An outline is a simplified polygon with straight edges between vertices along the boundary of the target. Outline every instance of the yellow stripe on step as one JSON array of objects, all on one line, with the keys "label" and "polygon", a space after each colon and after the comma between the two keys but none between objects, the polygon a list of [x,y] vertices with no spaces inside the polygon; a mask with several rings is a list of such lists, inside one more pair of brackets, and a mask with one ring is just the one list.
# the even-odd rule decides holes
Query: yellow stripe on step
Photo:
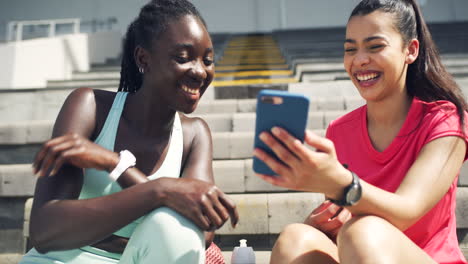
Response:
[{"label": "yellow stripe on step", "polygon": [[286,60],[282,59],[277,59],[257,58],[247,58],[243,59],[239,58],[240,59],[223,59],[217,62],[218,65],[235,64],[268,64],[266,63],[275,64],[284,64]]},{"label": "yellow stripe on step", "polygon": [[214,81],[213,80],[212,85],[216,87],[233,86],[241,85],[262,84],[269,84],[290,83],[294,83],[298,81],[294,78],[279,78],[277,79],[248,79],[240,80],[220,81]]},{"label": "yellow stripe on step", "polygon": [[215,78],[218,77],[226,77],[231,76],[236,77],[255,76],[265,76],[284,75],[292,75],[293,73],[292,71],[288,70],[271,70],[267,71],[251,71],[231,72],[215,73]]},{"label": "yellow stripe on step", "polygon": [[217,63],[215,69],[217,70],[215,71],[238,70],[258,69],[287,69],[289,66],[285,64],[278,64],[280,65],[274,64],[276,65],[270,64],[262,64],[242,65],[235,65],[217,66]]}]

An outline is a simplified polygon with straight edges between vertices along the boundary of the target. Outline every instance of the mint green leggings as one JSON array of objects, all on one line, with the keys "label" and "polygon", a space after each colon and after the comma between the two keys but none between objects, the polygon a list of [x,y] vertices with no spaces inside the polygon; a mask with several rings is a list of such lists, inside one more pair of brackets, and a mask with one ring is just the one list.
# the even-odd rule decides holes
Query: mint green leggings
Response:
[{"label": "mint green leggings", "polygon": [[30,250],[22,259],[19,264],[82,264],[86,263],[101,264],[115,263],[126,264],[168,264],[172,263],[177,264],[184,264],[188,263],[201,264],[205,264],[205,241],[203,232],[192,222],[171,209],[163,207],[155,210],[148,214],[136,228],[129,241],[125,250],[122,255],[108,252],[90,247],[86,247],[79,249],[60,251],[52,251],[45,254],[38,253],[35,249]]}]

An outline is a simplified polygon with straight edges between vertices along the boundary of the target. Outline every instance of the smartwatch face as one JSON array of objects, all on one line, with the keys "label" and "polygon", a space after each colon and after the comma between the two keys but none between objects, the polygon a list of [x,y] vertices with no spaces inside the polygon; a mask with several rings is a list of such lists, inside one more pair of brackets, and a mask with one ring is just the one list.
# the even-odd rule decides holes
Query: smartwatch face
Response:
[{"label": "smartwatch face", "polygon": [[346,202],[352,205],[356,203],[361,197],[361,193],[362,191],[359,185],[355,184],[349,189],[349,190],[346,195]]}]

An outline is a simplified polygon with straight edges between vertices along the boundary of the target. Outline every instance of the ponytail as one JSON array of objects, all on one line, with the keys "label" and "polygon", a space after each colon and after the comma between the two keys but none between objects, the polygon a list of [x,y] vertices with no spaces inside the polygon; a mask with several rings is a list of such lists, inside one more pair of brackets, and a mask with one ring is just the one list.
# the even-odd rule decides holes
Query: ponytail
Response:
[{"label": "ponytail", "polygon": [[437,49],[422,15],[421,10],[414,0],[409,0],[413,8],[415,16],[417,33],[417,38],[420,44],[419,53],[418,57],[414,63],[409,65],[407,76],[407,83],[408,93],[419,98],[424,101],[430,102],[438,100],[446,100],[451,102],[456,105],[462,128],[464,128],[465,110],[468,110],[468,105],[460,88],[455,81],[450,73],[448,73],[441,60]]}]

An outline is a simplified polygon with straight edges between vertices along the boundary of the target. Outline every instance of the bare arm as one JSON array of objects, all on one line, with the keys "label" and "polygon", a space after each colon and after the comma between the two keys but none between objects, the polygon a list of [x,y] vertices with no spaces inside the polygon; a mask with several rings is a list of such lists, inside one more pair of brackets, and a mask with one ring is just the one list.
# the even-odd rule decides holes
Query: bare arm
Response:
[{"label": "bare arm", "polygon": [[[205,121],[199,118],[189,118],[182,116],[184,131],[184,147],[186,155],[182,170],[182,178],[199,180],[213,184],[214,180],[212,164],[213,159],[212,154],[212,140],[209,128]],[[234,203],[219,189],[214,184],[212,186],[209,191],[200,198],[202,202],[200,205],[200,210],[206,213],[206,218],[200,217],[200,219],[207,219],[198,225],[209,227],[207,229],[213,231],[221,227],[231,216],[231,225],[236,226],[239,217]],[[207,241],[207,246],[213,241],[214,234],[207,232],[205,236]],[[171,199],[175,204],[179,201],[176,199]]]},{"label": "bare arm", "polygon": [[[83,200],[77,200],[83,180],[83,168],[92,168],[109,171],[115,167],[118,161],[118,154],[105,149],[89,141],[94,130],[95,122],[96,104],[92,89],[79,89],[69,96],[60,113],[54,128],[53,139],[47,142],[38,154],[35,160],[35,170],[42,176],[38,181],[32,213],[31,228],[31,239],[35,248],[42,252],[52,250],[75,248],[92,244],[105,238],[117,230],[139,217],[160,206],[165,205],[173,208],[192,220],[204,230],[220,227],[225,220],[220,223],[213,221],[206,223],[206,219],[214,219],[220,216],[210,215],[214,210],[206,207],[213,206],[203,201],[215,186],[204,181],[187,178],[183,179],[162,178],[154,181],[148,181],[145,175],[135,168],[126,170],[119,180],[120,186],[128,188],[120,192],[107,196]],[[56,176],[48,177],[50,170],[58,172]],[[172,199],[179,203],[171,203]]]},{"label": "bare arm", "polygon": [[[359,203],[351,207],[346,207],[355,215],[376,215],[385,219],[403,231],[413,224],[432,208],[442,197],[447,191],[454,180],[462,164],[466,151],[466,145],[463,139],[454,136],[450,136],[433,140],[423,147],[416,160],[408,172],[400,186],[395,193],[388,192],[362,181],[363,195]],[[344,189],[351,181],[352,175],[337,160],[333,144],[330,140],[316,136],[310,133],[306,133],[306,143],[320,151],[309,150],[296,139],[287,134],[283,129],[274,135],[281,140],[287,147],[283,146],[269,134],[264,134],[264,140],[287,165],[281,164],[260,150],[256,150],[256,155],[276,171],[282,177],[271,177],[259,174],[263,179],[273,184],[293,189],[316,192],[321,192],[333,199],[340,199]]]},{"label": "bare arm", "polygon": [[[112,195],[86,200],[76,200],[80,192],[83,179],[83,172],[82,168],[67,163],[57,171],[57,175],[53,177],[39,177],[36,187],[35,198],[31,218],[31,240],[36,249],[42,252],[52,250],[69,249],[91,244],[104,238],[110,234],[158,206],[161,200],[157,195],[157,184],[136,186]],[[90,137],[94,130],[95,122],[96,105],[93,91],[89,89],[78,89],[69,96],[61,110],[55,124],[51,141],[60,139],[56,137],[68,138],[68,142],[73,142],[79,146],[71,149],[74,153],[56,152],[59,145],[49,148],[50,140],[37,155],[44,158],[37,157],[34,164],[37,171],[44,176],[54,167],[55,159],[72,154],[85,156],[80,162],[89,162],[99,169],[107,169],[115,166],[117,154],[83,140]],[[63,155],[57,158],[57,153]]]},{"label": "bare arm", "polygon": [[450,187],[461,168],[466,151],[466,145],[462,138],[451,136],[433,140],[423,147],[418,157],[406,175],[403,181],[395,193],[387,192],[369,184],[363,182],[363,196],[360,202],[355,206],[347,208],[355,215],[359,215],[374,214],[380,216],[393,224],[399,229],[404,230],[412,225],[432,208],[436,205]]}]

